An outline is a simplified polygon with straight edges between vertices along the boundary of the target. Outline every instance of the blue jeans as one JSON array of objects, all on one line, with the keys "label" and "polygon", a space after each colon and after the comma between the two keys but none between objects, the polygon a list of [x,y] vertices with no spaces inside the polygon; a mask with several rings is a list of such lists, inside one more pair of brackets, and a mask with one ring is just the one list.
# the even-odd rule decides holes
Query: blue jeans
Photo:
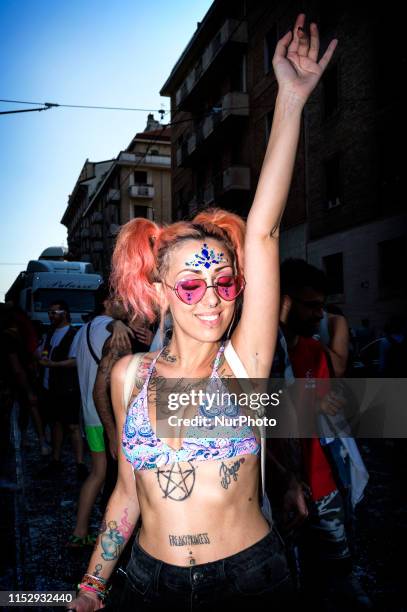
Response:
[{"label": "blue jeans", "polygon": [[219,609],[222,603],[229,604],[245,604],[263,603],[287,605],[295,599],[292,580],[286,561],[284,544],[277,530],[273,529],[260,541],[236,554],[217,561],[186,567],[169,564],[154,558],[140,547],[137,534],[132,551],[131,558],[126,569],[127,578],[120,597],[106,606],[105,611],[148,611],[170,609],[175,609],[179,612],[192,612],[200,610]]}]

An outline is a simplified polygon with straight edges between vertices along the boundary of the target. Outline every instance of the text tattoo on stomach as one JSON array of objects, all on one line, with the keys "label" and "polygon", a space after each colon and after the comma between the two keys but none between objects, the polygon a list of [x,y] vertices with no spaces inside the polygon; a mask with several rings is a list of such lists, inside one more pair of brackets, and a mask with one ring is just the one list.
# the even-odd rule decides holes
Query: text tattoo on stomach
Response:
[{"label": "text tattoo on stomach", "polygon": [[205,533],[193,534],[181,535],[177,535],[169,534],[169,542],[170,546],[188,546],[206,544],[210,544],[210,540],[206,531]]}]

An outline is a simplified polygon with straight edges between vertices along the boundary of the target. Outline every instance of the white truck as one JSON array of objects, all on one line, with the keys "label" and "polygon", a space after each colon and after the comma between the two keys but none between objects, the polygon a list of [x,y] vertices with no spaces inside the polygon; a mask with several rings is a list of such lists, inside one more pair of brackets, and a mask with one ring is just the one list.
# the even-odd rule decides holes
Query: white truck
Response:
[{"label": "white truck", "polygon": [[40,322],[44,325],[49,325],[48,310],[50,305],[60,300],[64,300],[70,307],[71,321],[72,325],[82,325],[87,316],[95,309],[95,292],[104,280],[101,275],[95,273],[92,264],[87,262],[77,262],[64,260],[67,251],[61,247],[50,247],[41,254],[40,259],[29,261],[26,270],[20,273],[6,294],[6,301],[11,301],[22,308],[32,320]]}]

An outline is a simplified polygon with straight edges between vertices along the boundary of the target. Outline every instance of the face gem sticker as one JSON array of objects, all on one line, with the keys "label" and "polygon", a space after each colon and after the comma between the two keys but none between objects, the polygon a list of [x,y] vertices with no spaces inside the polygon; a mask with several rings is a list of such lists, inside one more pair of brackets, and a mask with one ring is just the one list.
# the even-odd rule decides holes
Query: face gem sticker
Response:
[{"label": "face gem sticker", "polygon": [[204,243],[201,249],[201,253],[199,254],[195,253],[193,261],[186,261],[184,265],[192,266],[197,268],[202,266],[208,269],[211,265],[215,264],[224,263],[229,263],[225,257],[223,252],[215,253],[214,249],[209,249],[207,243]]}]

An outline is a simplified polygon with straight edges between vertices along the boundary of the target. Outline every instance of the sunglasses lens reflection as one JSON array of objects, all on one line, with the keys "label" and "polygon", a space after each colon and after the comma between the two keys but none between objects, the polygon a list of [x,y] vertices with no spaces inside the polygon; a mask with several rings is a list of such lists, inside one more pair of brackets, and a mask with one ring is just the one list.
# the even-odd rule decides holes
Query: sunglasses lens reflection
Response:
[{"label": "sunglasses lens reflection", "polygon": [[[177,295],[185,304],[195,304],[199,302],[205,294],[207,287],[205,280],[201,279],[189,279],[180,282],[177,286]],[[240,277],[230,276],[218,277],[214,285],[215,290],[218,296],[227,301],[233,301],[241,292],[243,288],[243,282]]]},{"label": "sunglasses lens reflection", "polygon": [[195,304],[201,300],[206,290],[206,282],[202,279],[191,279],[189,280],[185,280],[178,284],[177,289],[177,293],[180,298],[184,303],[191,304]]},{"label": "sunglasses lens reflection", "polygon": [[220,277],[217,282],[217,292],[221,298],[227,301],[231,301],[235,299],[239,294],[241,290],[241,282],[238,277],[228,276]]}]

